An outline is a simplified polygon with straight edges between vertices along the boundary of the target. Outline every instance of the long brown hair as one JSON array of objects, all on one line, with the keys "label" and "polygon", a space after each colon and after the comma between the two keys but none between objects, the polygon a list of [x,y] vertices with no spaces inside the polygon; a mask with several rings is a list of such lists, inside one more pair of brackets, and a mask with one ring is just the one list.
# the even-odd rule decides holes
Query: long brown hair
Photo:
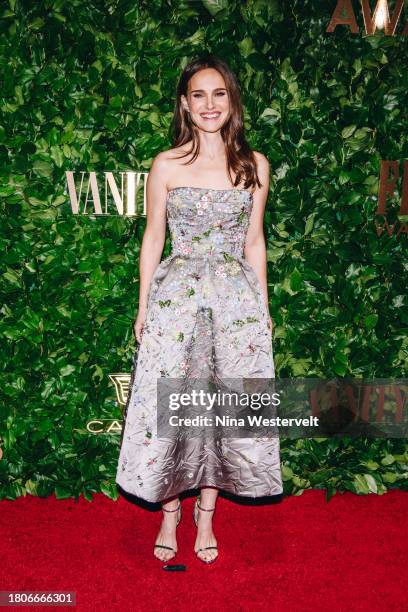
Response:
[{"label": "long brown hair", "polygon": [[173,147],[179,147],[192,140],[191,150],[178,158],[182,158],[193,153],[193,158],[184,165],[192,163],[198,156],[200,148],[198,129],[191,120],[189,112],[184,109],[181,100],[182,95],[187,96],[187,87],[192,76],[197,72],[206,68],[214,68],[223,76],[229,98],[231,114],[229,118],[221,128],[221,133],[226,149],[227,165],[228,173],[232,183],[231,168],[236,176],[234,186],[239,185],[244,177],[244,189],[256,185],[261,186],[258,175],[255,157],[244,135],[244,125],[243,112],[238,81],[236,76],[224,61],[213,55],[207,55],[198,58],[187,64],[182,73],[177,86],[175,107],[172,124],[173,128]]}]

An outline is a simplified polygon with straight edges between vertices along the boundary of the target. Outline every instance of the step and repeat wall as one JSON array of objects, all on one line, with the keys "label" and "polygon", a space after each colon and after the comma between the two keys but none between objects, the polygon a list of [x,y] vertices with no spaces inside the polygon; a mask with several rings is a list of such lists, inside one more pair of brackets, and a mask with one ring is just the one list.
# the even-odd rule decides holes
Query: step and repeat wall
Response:
[{"label": "step and repeat wall", "polygon": [[[270,310],[274,323],[273,339],[276,377],[403,379],[408,373],[407,235],[408,231],[408,8],[402,1],[312,0],[215,0],[130,2],[22,2],[10,0],[1,5],[0,180],[1,216],[1,327],[0,497],[12,499],[25,494],[64,497],[104,493],[116,500],[118,493],[114,482],[122,417],[136,343],[132,328],[138,305],[139,252],[146,220],[146,179],[154,156],[172,146],[171,124],[177,79],[189,60],[210,52],[226,60],[239,78],[245,112],[245,127],[251,147],[266,154],[271,166],[270,192],[265,215]],[[325,488],[329,497],[338,491],[383,493],[391,487],[405,488],[408,457],[406,438],[337,437],[281,440],[282,470],[287,494],[299,494],[306,488]],[[170,253],[170,237],[167,232],[163,258]],[[392,412],[392,393],[382,400]]]}]

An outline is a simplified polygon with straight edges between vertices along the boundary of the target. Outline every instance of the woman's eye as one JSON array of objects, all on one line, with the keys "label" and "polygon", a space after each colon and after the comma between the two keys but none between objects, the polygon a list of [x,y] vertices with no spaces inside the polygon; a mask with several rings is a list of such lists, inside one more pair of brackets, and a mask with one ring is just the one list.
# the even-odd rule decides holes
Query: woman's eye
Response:
[{"label": "woman's eye", "polygon": [[[226,92],[219,92],[215,95],[220,96],[225,96],[226,94]],[[200,97],[203,95],[199,93],[197,93],[193,94],[194,99],[195,98]]]}]

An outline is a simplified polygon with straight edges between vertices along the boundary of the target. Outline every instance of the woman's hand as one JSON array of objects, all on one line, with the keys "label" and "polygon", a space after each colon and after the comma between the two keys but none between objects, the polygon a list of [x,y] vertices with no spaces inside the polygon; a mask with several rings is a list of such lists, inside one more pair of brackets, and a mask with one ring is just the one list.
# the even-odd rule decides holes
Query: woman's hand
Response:
[{"label": "woman's hand", "polygon": [[133,328],[136,340],[140,344],[142,340],[142,337],[146,318],[147,310],[148,309],[144,307],[140,307],[142,308],[139,308],[138,312]]}]

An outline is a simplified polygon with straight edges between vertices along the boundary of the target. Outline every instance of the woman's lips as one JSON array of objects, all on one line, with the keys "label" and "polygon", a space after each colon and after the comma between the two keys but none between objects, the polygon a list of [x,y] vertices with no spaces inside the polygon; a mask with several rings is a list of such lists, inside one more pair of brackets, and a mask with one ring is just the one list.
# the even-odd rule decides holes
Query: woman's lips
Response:
[{"label": "woman's lips", "polygon": [[218,119],[221,114],[220,112],[215,112],[217,113],[210,113],[200,114],[201,117],[206,120],[213,120]]}]

